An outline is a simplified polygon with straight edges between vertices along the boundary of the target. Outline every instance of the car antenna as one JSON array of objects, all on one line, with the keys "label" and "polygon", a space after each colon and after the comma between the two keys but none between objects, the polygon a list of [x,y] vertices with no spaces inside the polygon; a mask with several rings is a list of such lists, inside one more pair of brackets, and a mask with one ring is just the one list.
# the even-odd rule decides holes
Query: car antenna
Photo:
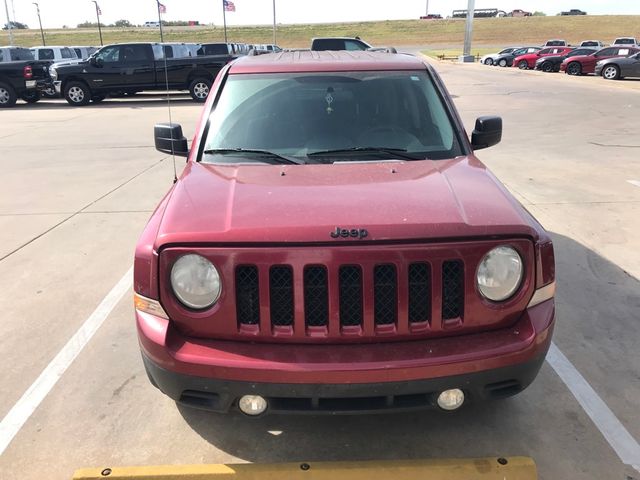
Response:
[{"label": "car antenna", "polygon": [[[157,0],[157,5],[159,22],[160,36],[161,41],[160,48],[164,62],[164,69],[166,90],[165,90],[168,108],[169,124],[171,126],[173,125],[172,120],[171,101],[169,91],[167,56],[164,43],[163,42],[163,36],[162,13],[166,11],[166,7]],[[173,166],[173,172],[174,174],[173,181],[174,185],[178,181],[177,174],[176,161],[174,147],[173,129],[170,128],[171,136],[171,150]]]}]

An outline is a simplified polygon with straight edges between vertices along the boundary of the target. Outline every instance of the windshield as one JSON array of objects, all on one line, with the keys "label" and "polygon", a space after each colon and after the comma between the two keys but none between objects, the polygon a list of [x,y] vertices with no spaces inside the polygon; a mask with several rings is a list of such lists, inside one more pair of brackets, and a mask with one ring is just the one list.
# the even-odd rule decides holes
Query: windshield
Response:
[{"label": "windshield", "polygon": [[[283,155],[305,158],[314,153],[337,150],[352,150],[344,156],[361,159],[364,149],[396,149],[408,152],[409,156],[417,158],[444,159],[461,155],[462,151],[446,108],[431,79],[425,71],[404,71],[400,72],[373,72],[303,73],[230,75],[211,115],[203,149],[212,153],[203,155],[200,160],[209,163],[228,163],[246,160],[246,154],[240,159],[212,152],[216,150],[263,150]],[[376,157],[397,158],[393,155],[375,152]]]},{"label": "windshield", "polygon": [[632,45],[635,43],[634,39],[630,38],[620,38],[615,41],[616,44],[625,45]]}]

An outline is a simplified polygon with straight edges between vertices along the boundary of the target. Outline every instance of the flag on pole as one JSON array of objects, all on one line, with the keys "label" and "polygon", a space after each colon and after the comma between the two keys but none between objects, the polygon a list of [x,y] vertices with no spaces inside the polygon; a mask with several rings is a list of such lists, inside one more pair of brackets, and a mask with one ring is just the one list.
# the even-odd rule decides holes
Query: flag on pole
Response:
[{"label": "flag on pole", "polygon": [[98,15],[102,15],[102,12],[100,6],[96,4],[97,9],[97,13]]},{"label": "flag on pole", "polygon": [[236,8],[234,2],[230,0],[223,0],[224,8],[225,11],[230,12],[235,12],[236,10]]},{"label": "flag on pole", "polygon": [[159,12],[161,13],[164,14],[166,13],[166,6],[163,4],[159,2],[158,3]]}]

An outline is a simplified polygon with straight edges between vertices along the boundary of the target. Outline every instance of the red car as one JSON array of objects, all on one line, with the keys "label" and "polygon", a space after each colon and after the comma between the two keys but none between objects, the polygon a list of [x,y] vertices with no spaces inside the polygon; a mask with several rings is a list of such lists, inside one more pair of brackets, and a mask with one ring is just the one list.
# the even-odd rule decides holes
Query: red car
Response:
[{"label": "red car", "polygon": [[537,52],[521,55],[515,58],[511,67],[516,67],[522,69],[534,69],[538,58],[555,55],[565,55],[575,48],[569,47],[551,47],[549,48],[545,48]]},{"label": "red car", "polygon": [[222,412],[238,409],[248,415],[309,412],[328,413],[374,412],[434,407],[453,411],[467,402],[511,396],[526,388],[537,374],[549,346],[554,325],[554,249],[549,235],[475,156],[473,151],[494,145],[501,140],[502,120],[498,117],[479,117],[470,140],[446,89],[434,69],[416,57],[382,52],[294,52],[245,57],[223,68],[214,83],[190,149],[179,125],[160,124],[155,127],[156,149],[189,157],[185,170],[156,209],[137,244],[134,269],[135,313],[142,356],[152,384],[183,405]]},{"label": "red car", "polygon": [[595,66],[598,61],[616,57],[626,57],[636,53],[640,52],[640,48],[628,47],[606,47],[590,55],[571,57],[564,60],[560,67],[560,71],[565,72],[570,75],[576,75],[593,74],[595,71]]}]

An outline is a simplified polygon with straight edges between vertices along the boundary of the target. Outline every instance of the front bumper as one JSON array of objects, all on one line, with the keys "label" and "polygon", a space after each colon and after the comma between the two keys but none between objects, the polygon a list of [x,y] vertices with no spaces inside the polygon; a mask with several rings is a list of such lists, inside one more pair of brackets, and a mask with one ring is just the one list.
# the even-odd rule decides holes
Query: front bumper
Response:
[{"label": "front bumper", "polygon": [[602,72],[602,70],[604,66],[596,64],[595,68],[594,69],[594,73],[596,76],[600,76]]},{"label": "front bumper", "polygon": [[[255,394],[269,397],[272,411],[316,411],[345,412],[426,407],[434,405],[436,393],[448,388],[462,388],[470,399],[484,399],[512,395],[526,388],[536,376],[550,343],[554,324],[555,307],[552,299],[525,311],[519,321],[508,329],[461,336],[416,341],[372,344],[328,345],[291,345],[208,340],[185,337],[173,327],[169,321],[144,312],[136,311],[139,339],[145,364],[152,383],[174,400],[194,406],[219,411],[228,411],[240,395]],[[344,399],[358,399],[354,402],[343,402]]]}]

